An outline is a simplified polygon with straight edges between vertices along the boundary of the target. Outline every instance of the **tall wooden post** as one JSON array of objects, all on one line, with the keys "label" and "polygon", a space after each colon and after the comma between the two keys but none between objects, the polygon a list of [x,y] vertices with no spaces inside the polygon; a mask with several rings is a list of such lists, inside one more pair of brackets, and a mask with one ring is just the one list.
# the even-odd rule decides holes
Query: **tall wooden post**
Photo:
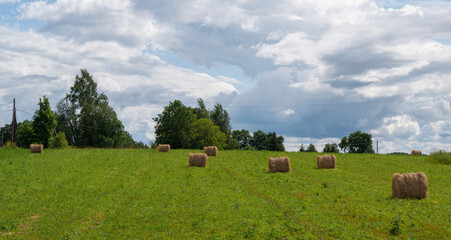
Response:
[{"label": "tall wooden post", "polygon": [[16,137],[17,127],[16,114],[15,101],[15,97],[13,100],[13,117],[11,125],[12,136],[11,143],[11,147],[16,144]]}]

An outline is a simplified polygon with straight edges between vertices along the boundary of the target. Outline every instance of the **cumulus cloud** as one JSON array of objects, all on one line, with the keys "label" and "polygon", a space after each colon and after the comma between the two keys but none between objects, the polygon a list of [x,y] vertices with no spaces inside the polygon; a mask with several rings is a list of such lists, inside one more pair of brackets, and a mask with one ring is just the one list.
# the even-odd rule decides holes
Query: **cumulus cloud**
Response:
[{"label": "cumulus cloud", "polygon": [[[212,99],[221,94],[229,95],[237,91],[231,83],[233,79],[218,78],[188,69],[171,65],[152,55],[116,42],[89,41],[81,43],[43,35],[33,31],[24,32],[0,26],[0,35],[9,37],[0,39],[0,62],[3,67],[0,71],[2,89],[0,96],[2,103],[9,103],[15,97],[19,109],[23,110],[29,114],[19,113],[19,120],[29,119],[36,108],[40,96],[47,95],[54,109],[57,103],[69,90],[81,68],[86,68],[93,76],[99,87],[99,91],[105,92],[110,98],[110,102],[115,109],[119,111],[126,127],[135,137],[139,132],[134,133],[136,119],[131,117],[139,113],[140,119],[147,119],[137,122],[147,127],[147,131],[143,138],[152,139],[153,127],[149,122],[156,115],[156,111],[149,111],[138,107],[154,103],[162,105],[176,99],[193,102],[196,98]],[[10,115],[2,114],[1,118],[2,122],[9,122]],[[132,114],[132,110],[138,113]]]},{"label": "cumulus cloud", "polygon": [[397,116],[384,118],[383,125],[380,129],[374,130],[372,132],[374,135],[379,136],[381,135],[390,138],[392,137],[397,138],[413,139],[421,133],[420,130],[419,124],[415,121],[408,115],[401,115]]},{"label": "cumulus cloud", "polygon": [[[451,4],[446,1],[418,1],[412,4],[394,1],[349,0],[329,1],[193,1],[144,1],[140,0],[112,1],[72,1],[68,0],[23,2],[9,0],[19,7],[18,25],[23,20],[38,20],[44,22],[43,27],[25,32],[0,25],[0,45],[0,74],[2,86],[0,93],[3,103],[13,97],[7,82],[14,81],[17,96],[27,95],[33,100],[44,93],[57,100],[64,95],[80,68],[88,68],[124,119],[128,128],[153,127],[145,116],[134,117],[139,111],[156,115],[149,107],[156,109],[175,99],[195,103],[195,98],[202,97],[214,102],[221,101],[231,115],[233,128],[274,131],[285,136],[288,144],[294,144],[298,138],[308,138],[324,144],[322,139],[338,139],[356,130],[370,132],[381,142],[394,142],[380,147],[386,151],[405,151],[424,142],[431,149],[437,146],[450,148],[449,130],[451,86]],[[193,69],[197,67],[212,68],[225,65],[237,67],[252,80],[252,84],[223,72],[219,74],[206,74]],[[165,60],[159,55],[166,51],[190,64],[186,65]],[[244,84],[255,87],[239,93],[236,89]],[[152,139],[152,129],[146,138]]]}]

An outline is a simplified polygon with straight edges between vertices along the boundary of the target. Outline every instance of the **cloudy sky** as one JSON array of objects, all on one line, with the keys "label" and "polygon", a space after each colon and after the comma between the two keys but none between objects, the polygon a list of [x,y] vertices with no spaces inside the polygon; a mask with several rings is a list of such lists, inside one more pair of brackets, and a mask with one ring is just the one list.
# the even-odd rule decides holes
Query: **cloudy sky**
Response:
[{"label": "cloudy sky", "polygon": [[179,98],[187,106],[196,106],[196,98],[203,98],[210,109],[218,101],[227,109],[231,117],[233,129],[273,131],[284,136],[286,150],[297,151],[301,144],[314,143],[320,151],[325,143],[333,143],[356,130],[372,133],[374,141],[379,141],[379,153],[419,149],[426,153],[438,149],[451,150],[451,1],[341,0],[230,1],[216,0],[207,1],[97,0],[66,0],[46,1],[0,0],[0,125],[11,122],[12,99],[16,98],[18,120],[31,119],[40,97],[47,95],[54,110],[57,103],[68,91],[80,69],[87,69],[94,77],[100,91],[105,92],[117,114],[133,137],[146,143],[155,139],[152,117],[156,117],[169,102]]}]

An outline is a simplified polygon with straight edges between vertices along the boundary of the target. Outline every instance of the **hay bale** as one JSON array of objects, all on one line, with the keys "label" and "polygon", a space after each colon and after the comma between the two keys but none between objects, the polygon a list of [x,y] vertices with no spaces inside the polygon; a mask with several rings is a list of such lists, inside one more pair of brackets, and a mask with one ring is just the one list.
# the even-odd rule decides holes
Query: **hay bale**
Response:
[{"label": "hay bale", "polygon": [[189,153],[189,167],[195,166],[198,167],[207,167],[207,162],[208,158],[207,154],[203,153]]},{"label": "hay bale", "polygon": [[318,155],[317,158],[317,168],[336,168],[336,157],[332,154],[330,155],[324,155],[322,156]]},{"label": "hay bale", "polygon": [[158,144],[160,145],[156,148],[160,151],[158,152],[169,152],[170,150],[170,145],[168,144]]},{"label": "hay bale", "polygon": [[291,167],[290,160],[287,156],[283,157],[269,158],[269,163],[268,161],[269,168],[269,172],[273,173],[276,172],[289,172],[291,171]]},{"label": "hay bale", "polygon": [[412,150],[412,153],[410,154],[415,155],[420,155],[421,157],[422,153],[420,150]]},{"label": "hay bale", "polygon": [[216,146],[207,146],[209,147],[204,147],[204,153],[208,155],[206,156],[218,156],[218,150]]},{"label": "hay bale", "polygon": [[427,177],[422,171],[417,173],[407,173],[401,174],[395,173],[392,178],[392,198],[417,198],[419,199],[428,197],[428,188]]},{"label": "hay bale", "polygon": [[43,153],[43,144],[30,144],[30,147],[31,153]]}]

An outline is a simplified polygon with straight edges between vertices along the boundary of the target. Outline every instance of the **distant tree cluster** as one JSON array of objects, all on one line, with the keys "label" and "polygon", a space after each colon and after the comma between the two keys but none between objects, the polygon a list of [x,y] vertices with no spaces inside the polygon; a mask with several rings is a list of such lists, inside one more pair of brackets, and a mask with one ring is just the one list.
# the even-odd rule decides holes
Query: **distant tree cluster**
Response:
[{"label": "distant tree cluster", "polygon": [[316,149],[315,145],[312,143],[310,143],[308,147],[306,148],[308,149],[305,149],[303,144],[301,144],[301,148],[300,146],[299,152],[319,152]]},{"label": "distant tree cluster", "polygon": [[374,153],[373,147],[372,144],[372,135],[370,134],[359,131],[357,131],[350,134],[349,137],[344,136],[339,144],[339,146],[344,152],[348,151],[350,153]]},{"label": "distant tree cluster", "polygon": [[[330,143],[325,144],[323,151],[325,153],[339,153],[339,148],[345,152],[347,151],[350,153],[374,153],[372,145],[372,135],[370,134],[359,131],[355,132],[351,133],[348,137],[346,136],[342,138],[339,144],[335,143],[330,144]],[[299,152],[317,152],[315,145],[314,146],[311,142],[307,149],[305,149],[302,143]]]},{"label": "distant tree cluster", "polygon": [[[109,106],[107,96],[103,93],[98,94],[97,85],[87,70],[81,70],[81,76],[76,75],[74,85],[70,88],[70,92],[58,103],[56,113],[51,110],[48,98],[45,96],[38,102],[39,109],[34,113],[32,121],[26,120],[18,124],[18,129],[17,133],[18,145],[22,147],[27,147],[32,143],[38,143],[43,144],[45,148],[63,148],[69,145],[80,147],[139,148],[146,148],[147,146],[141,142],[135,142],[129,133],[125,131],[122,123],[118,118],[113,108]],[[7,124],[0,129],[3,137],[2,142],[4,143],[11,138],[11,126]]]},{"label": "distant tree cluster", "polygon": [[169,103],[170,104],[164,108],[163,112],[153,119],[156,123],[155,130],[156,138],[155,145],[162,144],[170,144],[172,149],[173,148],[201,149],[205,146],[216,146],[220,149],[248,149],[278,151],[285,151],[283,144],[284,140],[282,136],[277,136],[275,132],[264,133],[263,131],[259,130],[250,135],[249,131],[244,129],[232,131],[228,112],[224,109],[220,103],[217,103],[212,110],[207,110],[203,99],[198,99],[198,106],[194,108],[185,106],[179,99]]}]

